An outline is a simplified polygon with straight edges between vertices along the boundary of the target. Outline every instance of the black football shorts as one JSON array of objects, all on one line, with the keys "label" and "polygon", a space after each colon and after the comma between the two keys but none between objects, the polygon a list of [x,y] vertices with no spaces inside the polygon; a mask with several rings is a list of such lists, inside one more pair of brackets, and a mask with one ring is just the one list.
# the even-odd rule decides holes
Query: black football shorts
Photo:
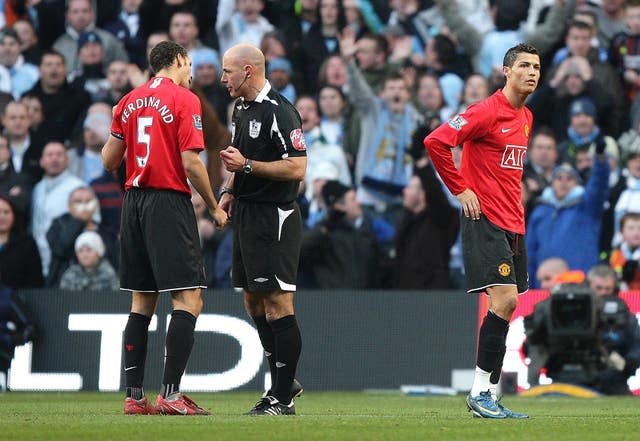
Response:
[{"label": "black football shorts", "polygon": [[233,212],[233,257],[232,271],[233,287],[242,288],[249,292],[272,292],[276,291],[295,292],[302,237],[302,220],[298,205],[294,202],[282,204],[247,202],[237,199]]},{"label": "black football shorts", "polygon": [[125,193],[122,211],[120,281],[122,290],[148,292],[160,292],[199,288],[206,288],[203,260],[194,210],[188,195],[177,191],[133,188]]},{"label": "black football shorts", "polygon": [[528,290],[528,264],[524,236],[519,234],[503,230],[488,220],[485,215],[481,214],[480,219],[475,221],[463,216],[461,223],[461,228],[463,256],[467,285],[467,293],[485,292],[488,287],[500,285],[515,285],[520,295]]}]

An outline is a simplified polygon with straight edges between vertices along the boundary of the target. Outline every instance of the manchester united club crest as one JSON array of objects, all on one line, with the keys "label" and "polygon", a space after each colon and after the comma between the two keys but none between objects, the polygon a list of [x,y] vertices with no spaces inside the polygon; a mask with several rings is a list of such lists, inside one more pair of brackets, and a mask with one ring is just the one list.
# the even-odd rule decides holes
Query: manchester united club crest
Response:
[{"label": "manchester united club crest", "polygon": [[306,145],[303,132],[300,128],[299,128],[292,130],[289,135],[293,146],[295,150],[302,151],[306,150]]},{"label": "manchester united club crest", "polygon": [[527,137],[528,139],[530,132],[530,128],[527,123],[526,125],[525,123],[524,128],[524,133],[525,137]]},{"label": "manchester united club crest", "polygon": [[259,135],[261,127],[261,122],[260,122],[256,120],[251,120],[249,123],[249,134],[251,138],[257,138]]},{"label": "manchester united club crest", "polygon": [[500,275],[504,277],[509,276],[511,272],[511,268],[509,264],[505,263],[503,263],[498,266],[498,271]]}]

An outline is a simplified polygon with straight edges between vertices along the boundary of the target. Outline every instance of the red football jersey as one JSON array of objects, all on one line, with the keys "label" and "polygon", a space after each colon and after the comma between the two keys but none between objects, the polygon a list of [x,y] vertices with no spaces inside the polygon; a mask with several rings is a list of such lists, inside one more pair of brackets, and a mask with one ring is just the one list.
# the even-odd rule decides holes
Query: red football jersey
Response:
[{"label": "red football jersey", "polygon": [[[442,179],[453,194],[457,195],[469,188],[475,192],[479,200],[481,210],[491,222],[505,230],[521,234],[525,233],[524,209],[521,200],[523,167],[532,126],[532,112],[525,107],[516,110],[509,102],[501,90],[481,102],[471,106],[463,113],[455,116],[432,132],[424,141],[433,162]],[[454,168],[450,148],[463,144],[462,164],[459,172]]]},{"label": "red football jersey", "polygon": [[181,157],[181,152],[188,150],[200,151],[204,149],[204,142],[202,129],[201,106],[198,97],[187,89],[176,84],[170,78],[156,77],[129,93],[120,100],[115,109],[111,130],[112,135],[124,141],[126,145],[126,177],[125,190],[135,187],[159,189],[169,189],[191,194]]}]

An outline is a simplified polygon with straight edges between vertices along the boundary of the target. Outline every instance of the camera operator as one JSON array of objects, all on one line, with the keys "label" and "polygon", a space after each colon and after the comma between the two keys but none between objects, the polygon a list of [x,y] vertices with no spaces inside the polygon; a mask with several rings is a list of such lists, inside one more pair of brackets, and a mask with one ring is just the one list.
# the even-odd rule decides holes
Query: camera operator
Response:
[{"label": "camera operator", "polygon": [[622,299],[618,297],[615,272],[608,265],[595,265],[587,275],[588,285],[568,283],[560,284],[552,289],[550,298],[537,304],[532,315],[525,318],[525,329],[527,337],[525,352],[530,359],[529,382],[532,386],[538,384],[539,369],[545,368],[548,376],[556,382],[572,383],[592,388],[606,395],[629,394],[628,379],[640,366],[640,328],[637,320]]}]

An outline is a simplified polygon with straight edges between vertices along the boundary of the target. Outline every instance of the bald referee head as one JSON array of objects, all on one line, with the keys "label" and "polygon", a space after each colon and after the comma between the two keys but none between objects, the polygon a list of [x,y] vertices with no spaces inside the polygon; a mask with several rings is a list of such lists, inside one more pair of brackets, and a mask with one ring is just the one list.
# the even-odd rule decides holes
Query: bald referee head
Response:
[{"label": "bald referee head", "polygon": [[221,82],[227,86],[230,96],[234,98],[243,97],[247,100],[252,101],[259,93],[266,81],[265,74],[265,57],[261,50],[255,46],[248,44],[239,44],[232,47],[226,51],[223,57],[222,75]]}]

